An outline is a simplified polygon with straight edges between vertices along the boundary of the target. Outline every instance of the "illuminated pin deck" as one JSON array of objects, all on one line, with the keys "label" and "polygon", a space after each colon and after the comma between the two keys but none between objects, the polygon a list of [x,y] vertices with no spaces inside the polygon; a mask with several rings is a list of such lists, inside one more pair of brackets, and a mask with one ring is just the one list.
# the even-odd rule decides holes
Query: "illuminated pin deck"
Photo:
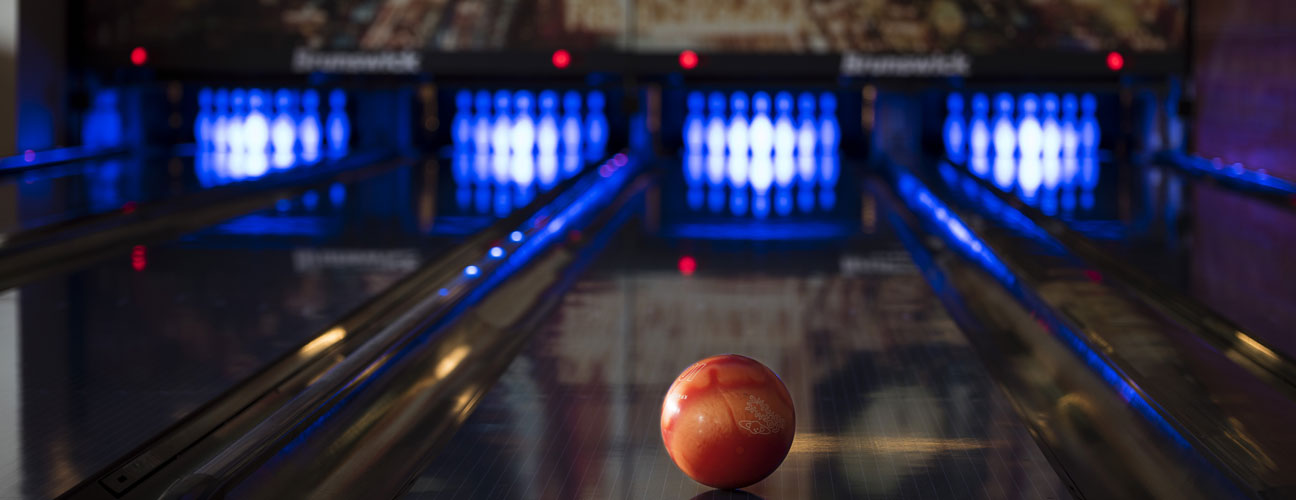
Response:
[{"label": "illuminated pin deck", "polygon": [[1039,206],[1047,213],[1067,212],[1075,208],[1078,191],[1081,208],[1091,209],[1100,173],[1099,150],[1101,131],[1096,116],[1098,99],[1092,94],[1020,94],[998,93],[991,97],[984,93],[972,93],[970,111],[962,94],[950,93],[946,100],[946,118],[941,130],[946,157],[954,163],[963,164],[974,174],[991,182],[1001,190],[1014,193],[1030,204]]},{"label": "illuminated pin deck", "polygon": [[608,123],[605,113],[606,99],[602,92],[595,90],[584,93],[574,90],[560,91],[548,89],[535,92],[528,90],[463,90],[455,94],[455,111],[450,130],[453,141],[451,164],[456,186],[456,203],[460,209],[501,216],[530,202],[535,195],[553,188],[557,183],[574,175],[589,163],[603,158],[607,151]]},{"label": "illuminated pin deck", "polygon": [[790,215],[797,210],[803,213],[833,210],[836,203],[836,187],[841,167],[839,148],[840,129],[836,112],[837,102],[835,94],[802,92],[797,95],[784,91],[774,93],[735,91],[731,93],[693,91],[687,95],[687,114],[684,119],[682,160],[688,205],[693,210],[761,218]]},{"label": "illuminated pin deck", "polygon": [[273,172],[317,163],[322,157],[339,158],[349,153],[352,128],[347,108],[347,93],[340,89],[332,89],[324,97],[315,89],[298,90],[282,89],[272,92],[260,89],[222,89],[201,88],[198,93],[198,113],[194,121],[195,159],[200,182],[206,187],[259,178]]}]

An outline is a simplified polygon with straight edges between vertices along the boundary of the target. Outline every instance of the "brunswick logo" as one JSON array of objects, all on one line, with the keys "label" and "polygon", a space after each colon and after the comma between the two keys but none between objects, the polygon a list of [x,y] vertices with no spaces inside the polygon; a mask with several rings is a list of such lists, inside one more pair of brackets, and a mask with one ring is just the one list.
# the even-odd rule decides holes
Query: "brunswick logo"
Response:
[{"label": "brunswick logo", "polygon": [[414,51],[335,52],[323,52],[305,48],[299,48],[294,51],[292,62],[292,71],[299,73],[319,71],[333,73],[376,74],[407,74],[418,73],[421,68],[421,55]]},{"label": "brunswick logo", "polygon": [[840,74],[847,76],[886,76],[909,77],[940,76],[964,76],[969,74],[971,65],[970,58],[964,54],[930,55],[869,55],[853,53],[845,53],[841,58]]}]

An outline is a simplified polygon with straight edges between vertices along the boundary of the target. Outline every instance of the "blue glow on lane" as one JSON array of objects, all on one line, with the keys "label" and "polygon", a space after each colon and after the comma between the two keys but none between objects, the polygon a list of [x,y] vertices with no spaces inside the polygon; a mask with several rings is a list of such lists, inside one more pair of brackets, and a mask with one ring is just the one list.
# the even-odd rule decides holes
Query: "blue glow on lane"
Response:
[{"label": "blue glow on lane", "polygon": [[513,231],[510,235],[510,240],[514,242],[521,242],[524,237],[523,233],[519,231]]},{"label": "blue glow on lane", "polygon": [[966,123],[964,119],[964,103],[962,95],[957,93],[952,93],[947,96],[946,108],[947,116],[944,124],[942,134],[946,155],[959,162],[965,155],[965,149]]},{"label": "blue glow on lane", "polygon": [[[1060,339],[1106,382],[1125,402],[1184,450],[1192,450],[1192,445],[1153,403],[1144,398],[1142,390],[1135,385],[1103,355],[1052,313],[1049,305],[1023,285],[994,252],[916,178],[894,165],[892,169],[897,176],[897,186],[902,198],[916,213],[934,223],[956,250],[988,272],[1006,289],[1044,321],[1047,329]],[[1029,235],[1046,246],[1060,248],[1059,244],[1023,214],[998,200],[993,194],[972,184],[974,189],[982,192],[984,202],[995,201],[987,212],[1001,221]]]}]

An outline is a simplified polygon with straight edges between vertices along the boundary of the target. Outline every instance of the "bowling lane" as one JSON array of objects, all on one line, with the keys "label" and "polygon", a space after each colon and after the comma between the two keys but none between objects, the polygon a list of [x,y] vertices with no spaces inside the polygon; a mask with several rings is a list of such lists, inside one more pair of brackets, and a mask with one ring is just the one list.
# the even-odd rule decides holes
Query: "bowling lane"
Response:
[{"label": "bowling lane", "polygon": [[[686,207],[688,188],[664,186],[661,230],[657,233],[630,227],[583,280],[577,283],[446,447],[410,485],[405,498],[705,498],[709,489],[691,481],[672,464],[662,445],[659,427],[661,399],[676,375],[694,361],[717,353],[741,353],[761,360],[782,376],[797,408],[797,437],[781,469],[746,491],[763,498],[819,498],[1068,497],[1066,489],[956,325],[952,322],[894,234],[877,222],[875,203],[861,198],[845,169],[840,188],[796,189],[788,203],[799,210],[762,216],[734,209],[760,203],[722,194],[717,209]],[[753,242],[727,238],[740,232],[750,236],[758,226],[762,237]],[[822,200],[828,192],[837,200],[827,209]],[[747,191],[710,186],[730,195]]]},{"label": "bowling lane", "polygon": [[89,268],[44,279],[5,292],[0,306],[12,309],[14,322],[0,326],[0,336],[14,359],[4,365],[4,405],[18,432],[0,442],[0,485],[36,499],[56,496],[279,358],[415,268],[527,202],[542,188],[526,183],[459,180],[455,157],[424,161],[349,184],[336,184],[158,245],[141,246]]},{"label": "bowling lane", "polygon": [[[1205,175],[1191,175],[1171,167],[1148,163],[1067,159],[1061,158],[1063,172],[1073,170],[1065,165],[1073,164],[1076,177],[1056,185],[1038,183],[1038,169],[1050,169],[1039,162],[1012,161],[1015,174],[1003,182],[933,159],[925,168],[935,171],[951,193],[972,193],[976,190],[963,186],[964,179],[976,175],[1022,205],[1024,210],[1063,221],[1068,230],[1082,236],[1114,258],[1148,276],[1167,289],[1181,292],[1234,321],[1243,329],[1289,355],[1296,352],[1296,345],[1285,332],[1293,316],[1285,312],[1293,294],[1283,250],[1289,246],[1286,229],[1296,223],[1296,211],[1285,201],[1253,195]],[[1261,173],[1221,165],[1215,175],[1257,179]],[[1023,176],[1037,178],[1034,183],[1022,181]]]}]

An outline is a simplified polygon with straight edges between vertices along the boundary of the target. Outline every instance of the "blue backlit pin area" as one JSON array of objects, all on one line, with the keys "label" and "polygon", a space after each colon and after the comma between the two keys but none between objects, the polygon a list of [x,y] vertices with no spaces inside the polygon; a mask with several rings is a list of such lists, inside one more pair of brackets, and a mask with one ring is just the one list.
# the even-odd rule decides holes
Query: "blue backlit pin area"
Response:
[{"label": "blue backlit pin area", "polygon": [[457,189],[456,198],[461,209],[502,217],[531,202],[536,196],[579,172],[586,164],[604,157],[607,147],[608,123],[604,113],[606,99],[600,91],[553,90],[461,89],[454,94],[455,109],[451,124],[453,144],[452,169]]},{"label": "blue backlit pin area", "polygon": [[313,89],[215,89],[203,87],[197,93],[197,112],[193,126],[195,142],[195,169],[202,184],[207,187],[260,178],[270,173],[316,164],[324,154],[336,158],[348,154],[351,137],[351,128],[347,108],[347,93],[341,89],[331,89],[322,111],[320,91]]},{"label": "blue backlit pin area", "polygon": [[990,181],[1001,190],[1016,194],[1029,204],[1040,207],[1050,214],[1075,208],[1077,196],[1082,209],[1091,208],[1100,173],[1098,155],[1101,133],[1096,115],[1098,98],[1091,94],[1082,95],[1045,93],[997,94],[974,93],[970,97],[970,110],[964,94],[952,93],[946,97],[946,118],[941,131],[946,157],[955,163],[964,164],[977,176]]},{"label": "blue backlit pin area", "polygon": [[837,98],[834,93],[742,91],[727,93],[694,91],[687,94],[683,133],[682,169],[688,190],[686,197],[690,209],[763,219],[790,215],[798,212],[833,211],[836,203],[836,186],[840,173],[840,128],[837,116]]}]

